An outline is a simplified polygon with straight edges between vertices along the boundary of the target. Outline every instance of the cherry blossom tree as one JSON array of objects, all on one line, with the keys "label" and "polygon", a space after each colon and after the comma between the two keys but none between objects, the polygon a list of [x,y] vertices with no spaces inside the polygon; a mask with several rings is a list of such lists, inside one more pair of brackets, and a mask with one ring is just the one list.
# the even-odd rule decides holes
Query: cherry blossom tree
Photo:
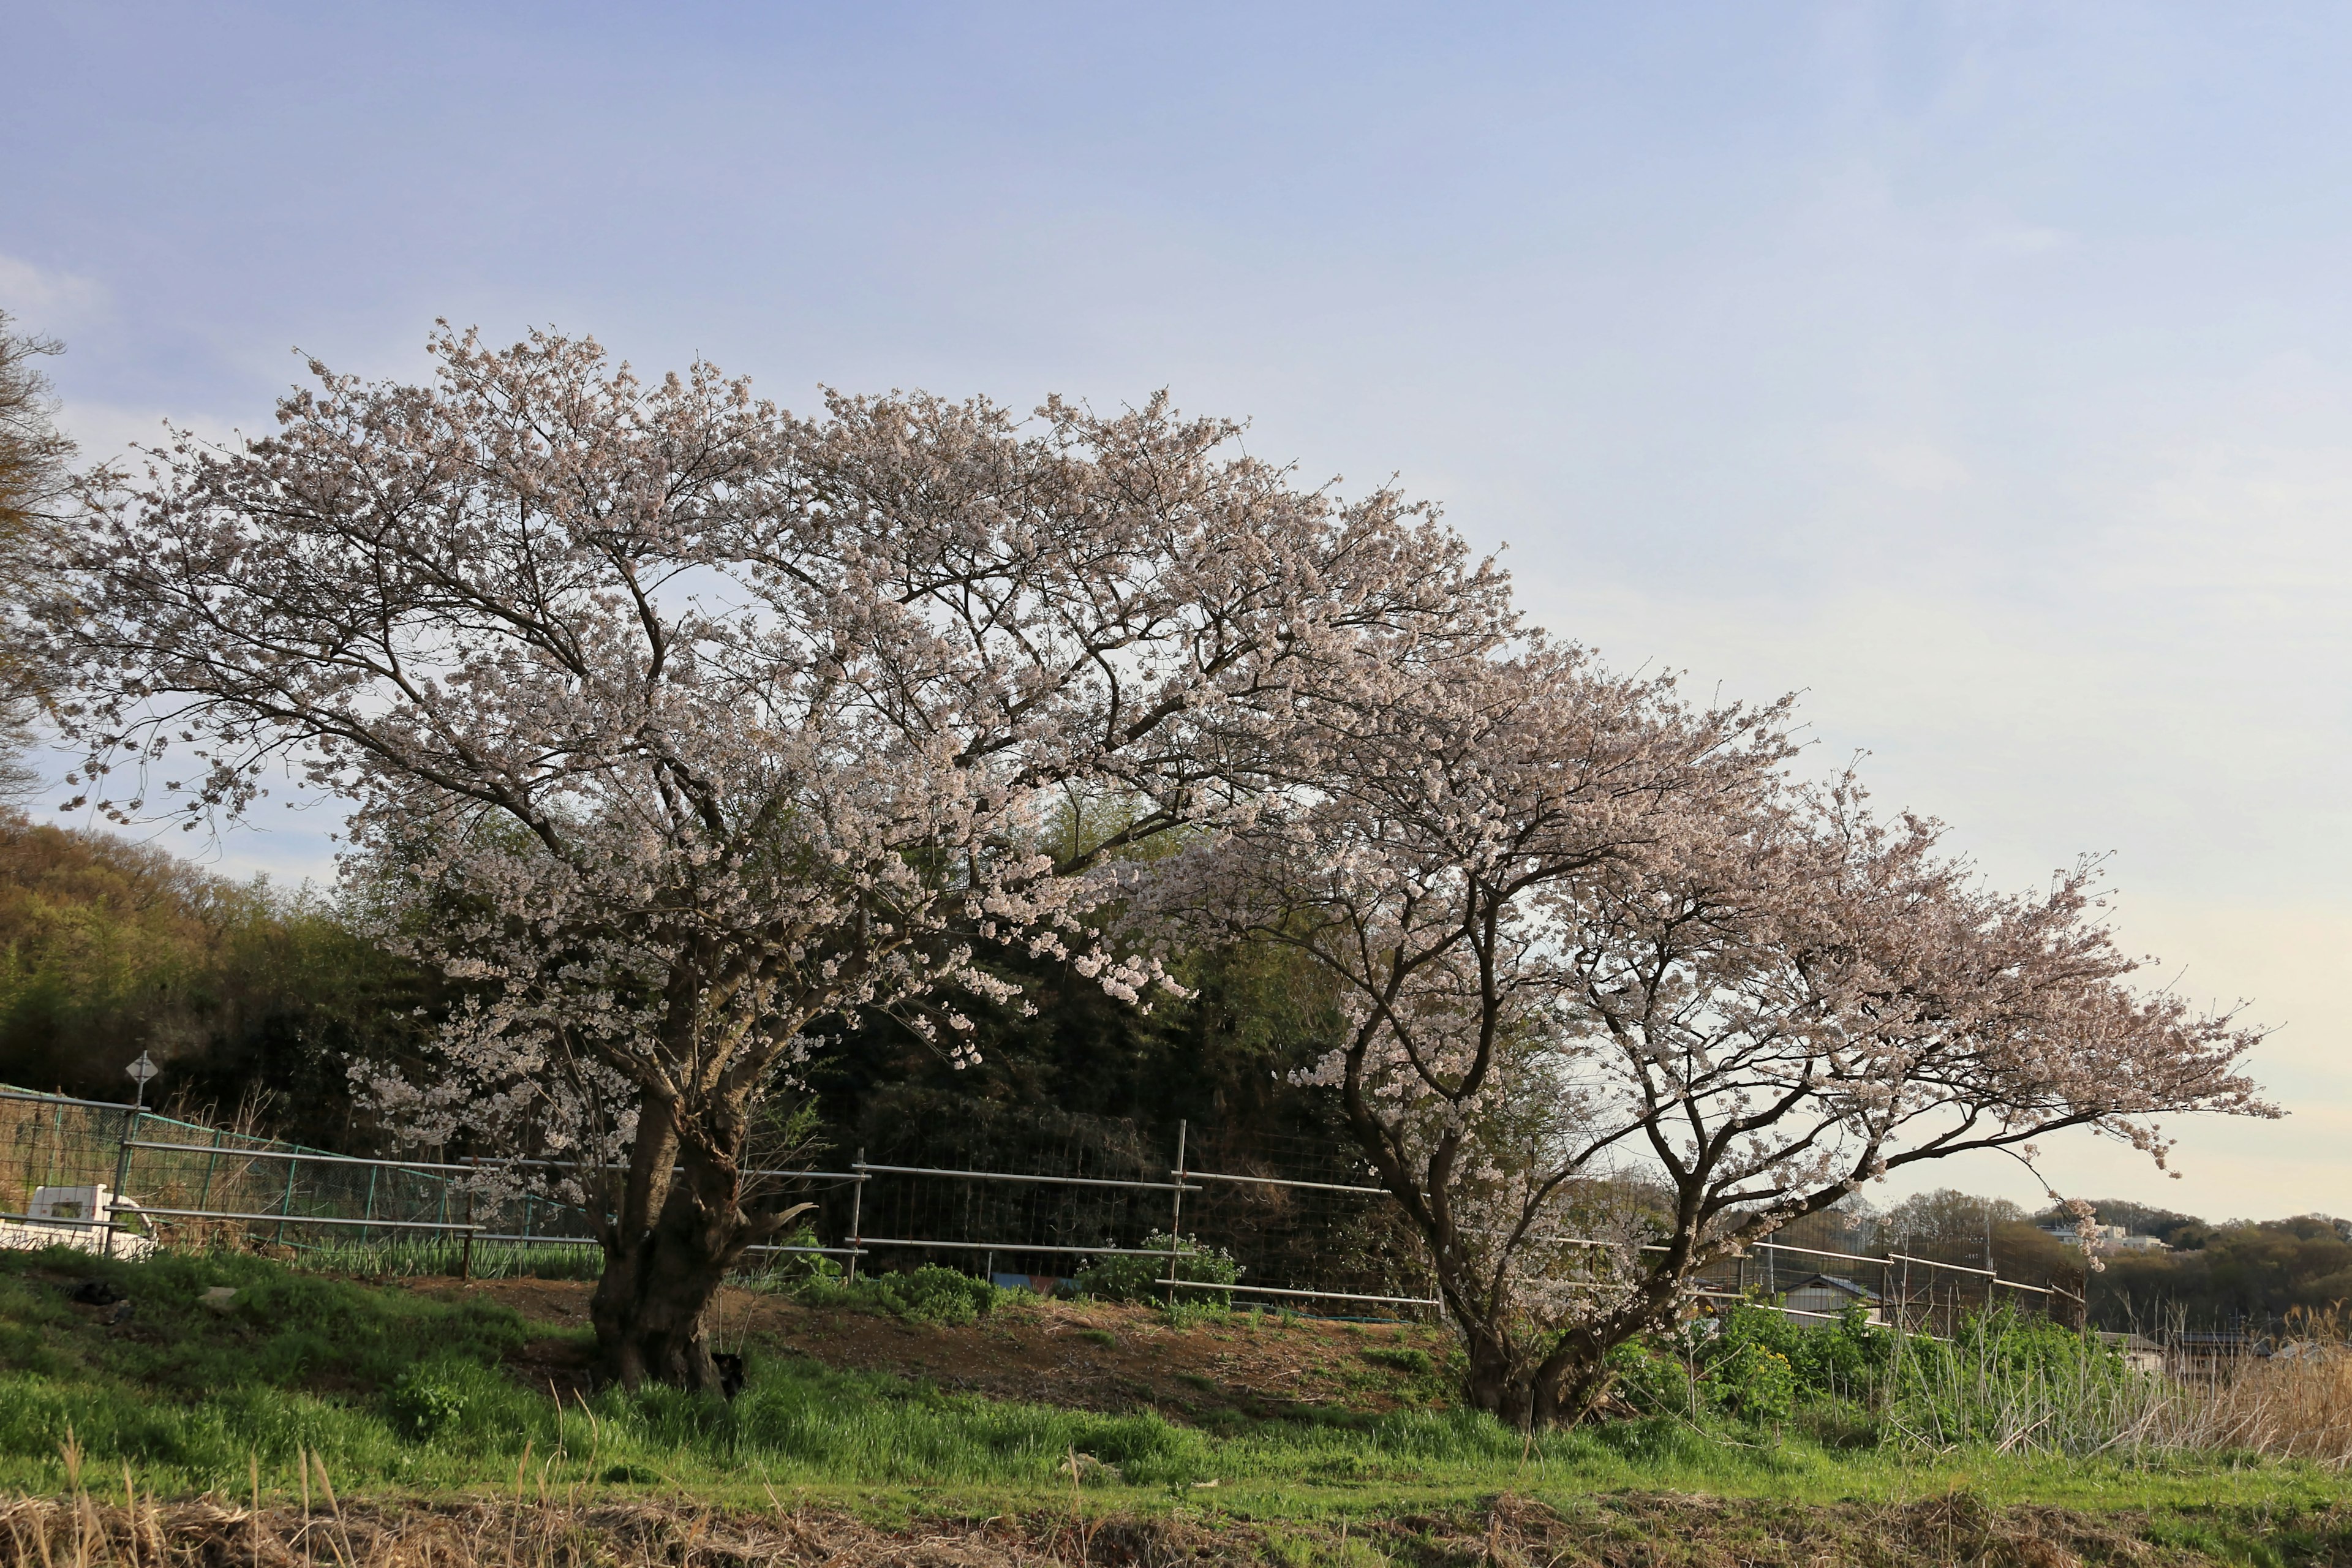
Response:
[{"label": "cherry blossom tree", "polygon": [[[424,1143],[469,1132],[548,1159],[548,1178],[594,1217],[605,1260],[592,1311],[609,1374],[715,1387],[703,1322],[723,1272],[794,1212],[747,1176],[747,1154],[774,1089],[830,1028],[864,1011],[887,1011],[961,1053],[958,994],[1006,995],[983,962],[992,945],[1063,957],[1115,995],[1137,1000],[1160,977],[1152,955],[1106,944],[1093,911],[1119,885],[1106,858],[1173,827],[1245,816],[1270,740],[1328,690],[1370,691],[1476,654],[1508,631],[1504,582],[1425,513],[1384,492],[1345,503],[1232,450],[1232,425],[1179,419],[1161,402],[1107,417],[1055,402],[1025,423],[983,402],[834,397],[822,418],[794,419],[704,363],[646,386],[589,342],[543,334],[502,352],[443,329],[429,385],[366,383],[312,365],[318,384],[280,403],[275,435],[226,448],[185,439],[151,456],[145,483],[106,498],[50,624],[79,662],[87,696],[66,710],[96,800],[121,817],[236,813],[254,802],[274,765],[350,802],[351,867],[379,897],[386,938],[440,964],[468,989],[428,1071],[370,1086],[393,1124]],[[1118,795],[1120,825],[1075,858],[1046,853],[1053,814],[1071,792]]]},{"label": "cherry blossom tree", "polygon": [[2100,918],[2093,872],[2078,868],[2037,897],[1999,897],[1939,848],[1934,823],[1874,818],[1851,778],[1816,789],[1789,780],[1785,709],[1693,710],[1667,682],[1614,679],[1575,652],[1538,647],[1513,659],[1465,660],[1377,710],[1318,710],[1313,769],[1161,865],[1135,890],[1133,917],[1292,944],[1336,977],[1345,999],[1345,1037],[1307,1078],[1336,1088],[1367,1160],[1427,1241],[1444,1306],[1466,1336],[1470,1402],[1515,1423],[1575,1419],[1605,1389],[1607,1352],[1684,1309],[1703,1270],[1891,1170],[1972,1150],[2020,1150],[2061,1129],[2085,1126],[2164,1157],[2159,1115],[2189,1111],[2275,1115],[2235,1067],[2257,1034],[2165,994],[2139,995]]},{"label": "cherry blossom tree", "polygon": [[23,625],[29,605],[49,588],[58,543],[70,520],[76,444],[57,427],[54,392],[37,361],[64,352],[58,341],[23,331],[5,311],[0,311],[0,799],[21,798],[33,791],[39,777],[25,760],[35,745],[34,720],[58,673],[40,658],[40,639]]}]

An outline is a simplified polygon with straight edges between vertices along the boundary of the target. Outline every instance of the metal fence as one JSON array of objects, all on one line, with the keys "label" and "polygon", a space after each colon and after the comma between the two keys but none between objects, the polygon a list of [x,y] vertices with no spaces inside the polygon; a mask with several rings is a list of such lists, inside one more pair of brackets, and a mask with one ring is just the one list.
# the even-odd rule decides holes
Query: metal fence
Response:
[{"label": "metal fence", "polygon": [[[1281,1155],[1259,1140],[1243,1170],[1205,1168],[1189,1154],[1186,1129],[1164,1167],[1139,1143],[1074,1142],[1034,1162],[1064,1168],[1014,1172],[867,1162],[862,1149],[845,1170],[751,1172],[764,1191],[805,1196],[816,1209],[805,1234],[753,1251],[759,1267],[830,1258],[850,1275],[947,1258],[1051,1289],[1096,1258],[1154,1258],[1158,1289],[1219,1292],[1259,1302],[1336,1312],[1433,1313],[1440,1308],[1423,1247],[1384,1188],[1281,1173]],[[39,1187],[105,1185],[131,1208],[94,1221],[111,1239],[125,1229],[167,1245],[257,1246],[357,1268],[448,1273],[593,1273],[598,1263],[587,1215],[578,1207],[530,1193],[493,1198],[478,1180],[490,1161],[365,1160],[125,1106],[0,1088],[0,1222],[25,1224]],[[2061,1289],[1999,1279],[1992,1271],[1891,1252],[1874,1256],[1765,1242],[1702,1281],[1702,1301],[1771,1299],[1794,1318],[1833,1321],[1840,1313],[1796,1304],[1808,1291],[1848,1289],[1874,1320],[1919,1332],[1949,1334],[1963,1312],[2007,1304],[2080,1323],[2080,1300]],[[1192,1248],[1221,1255],[1239,1274],[1233,1281],[1184,1278]]]}]

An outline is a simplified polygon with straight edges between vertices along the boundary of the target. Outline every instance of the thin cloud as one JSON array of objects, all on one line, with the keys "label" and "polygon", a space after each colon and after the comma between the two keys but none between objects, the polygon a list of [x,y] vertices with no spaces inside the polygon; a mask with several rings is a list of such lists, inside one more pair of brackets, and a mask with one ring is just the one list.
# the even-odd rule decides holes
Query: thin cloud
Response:
[{"label": "thin cloud", "polygon": [[105,286],[98,280],[59,269],[44,268],[20,258],[0,253],[0,308],[18,319],[26,328],[38,331],[64,331],[104,311],[110,299]]}]

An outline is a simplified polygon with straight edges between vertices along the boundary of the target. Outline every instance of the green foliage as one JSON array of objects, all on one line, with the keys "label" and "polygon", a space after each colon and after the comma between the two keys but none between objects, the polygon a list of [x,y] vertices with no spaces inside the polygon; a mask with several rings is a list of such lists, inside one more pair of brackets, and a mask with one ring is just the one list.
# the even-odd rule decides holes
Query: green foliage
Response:
[{"label": "green foliage", "polygon": [[1751,1423],[1777,1425],[1787,1420],[1794,1409],[1799,1391],[1796,1373],[1789,1356],[1749,1340],[1713,1360],[1702,1383],[1706,1397],[1715,1406]]},{"label": "green foliage", "polygon": [[[773,1260],[763,1268],[763,1277],[771,1283],[782,1284],[817,1279],[835,1279],[844,1277],[845,1268],[840,1260],[819,1252],[784,1252],[770,1255]],[[778,1245],[793,1247],[815,1247],[822,1244],[816,1233],[807,1226],[802,1226],[785,1236]]]},{"label": "green foliage", "polygon": [[[1909,1456],[1827,1451],[1811,1442],[1802,1412],[1774,1444],[1717,1441],[1685,1401],[1652,1418],[1522,1434],[1475,1412],[1416,1410],[1379,1416],[1327,1406],[1269,1421],[1223,1409],[1209,1426],[1181,1426],[1149,1411],[1108,1414],[982,1398],[879,1374],[846,1373],[747,1345],[749,1384],[733,1403],[654,1387],[635,1395],[616,1388],[560,1404],[506,1364],[520,1348],[580,1340],[469,1300],[306,1277],[248,1257],[121,1264],[56,1253],[0,1257],[0,1487],[50,1493],[66,1484],[58,1449],[70,1426],[92,1472],[133,1471],[141,1489],[184,1495],[216,1489],[242,1496],[257,1464],[264,1491],[282,1500],[299,1492],[298,1453],[317,1454],[346,1497],[504,1489],[522,1453],[551,1489],[649,1489],[761,1506],[774,1490],[907,1489],[1000,1507],[1068,1506],[1070,1454],[1085,1456],[1078,1485],[1135,1496],[1181,1494],[1214,1479],[1216,1506],[1285,1511],[1454,1498],[1479,1506],[1503,1489],[1547,1495],[1629,1488],[1843,1497],[1897,1495],[1942,1486],[1939,1472]],[[2308,1507],[2341,1494],[2334,1475],[2289,1466],[2184,1467],[2181,1479],[2103,1458],[2037,1467],[1979,1448],[1966,1461],[1974,1482],[1998,1481],[2012,1495],[2076,1497],[2108,1507],[2165,1500],[2210,1503],[2218,1486],[2241,1501]],[[123,1288],[135,1305],[136,1338],[65,1303],[65,1286],[94,1273]],[[237,1311],[220,1315],[194,1304],[203,1288],[237,1287]],[[1680,1365],[1644,1352],[1653,1369]]]},{"label": "green foliage", "polygon": [[[1950,1342],[1873,1325],[1858,1304],[1830,1326],[1804,1325],[1761,1303],[1740,1303],[1712,1318],[1696,1321],[1658,1350],[1623,1346],[1611,1358],[1618,1390],[1638,1410],[1666,1413],[1700,1408],[1748,1425],[1777,1426],[1795,1418],[1831,1446],[1846,1447],[1888,1438],[1935,1447],[2016,1444],[2031,1436],[2037,1448],[2095,1450],[2109,1443],[2146,1405],[2149,1389],[2105,1342],[2048,1321],[2003,1310],[1964,1317]],[[1685,1383],[1685,1366],[1696,1375],[1696,1386]]]},{"label": "green foliage", "polygon": [[1607,1356],[1612,1391],[1643,1415],[1684,1415],[1696,1408],[1689,1372],[1681,1357],[1637,1341],[1618,1345]]},{"label": "green foliage", "polygon": [[[1205,1247],[1195,1238],[1154,1231],[1142,1243],[1143,1251],[1161,1255],[1105,1254],[1086,1261],[1076,1277],[1081,1292],[1105,1300],[1129,1301],[1155,1298],[1164,1292],[1172,1262],[1174,1279],[1207,1285],[1231,1285],[1238,1283],[1244,1269],[1224,1249]],[[1231,1294],[1218,1291],[1187,1291],[1180,1293],[1182,1299],[1213,1300],[1221,1307],[1230,1307]]]},{"label": "green foliage", "polygon": [[385,1394],[385,1408],[396,1428],[411,1437],[429,1442],[457,1426],[467,1405],[467,1393],[463,1376],[453,1376],[447,1365],[420,1365],[404,1371]]},{"label": "green foliage", "polygon": [[431,983],[352,931],[331,901],[307,889],[288,892],[261,882],[236,884],[156,848],[101,835],[37,826],[0,813],[0,1080],[113,1100],[122,1089],[121,1064],[144,1047],[167,1069],[153,1096],[233,1106],[255,1089],[273,1102],[272,1127],[299,1142],[349,1143],[351,1057],[383,1058],[402,1049],[420,1026],[414,1008],[430,999]]},{"label": "green foliage", "polygon": [[889,1313],[909,1321],[949,1327],[968,1325],[993,1310],[1002,1293],[990,1283],[947,1268],[927,1265],[909,1273],[869,1276],[852,1281],[837,1274],[812,1275],[784,1285],[800,1300],[814,1306],[840,1307]]},{"label": "green foliage", "polygon": [[307,1271],[382,1279],[455,1274],[465,1256],[467,1272],[476,1279],[534,1279],[593,1280],[601,1277],[604,1260],[601,1249],[593,1244],[528,1244],[477,1240],[467,1256],[454,1240],[435,1237],[398,1236],[387,1238],[364,1240],[336,1238],[314,1244],[292,1243],[292,1266]]},{"label": "green foliage", "polygon": [[1360,1353],[1368,1361],[1389,1367],[1411,1376],[1429,1376],[1435,1371],[1435,1363],[1426,1351],[1415,1346],[1377,1346],[1365,1348]]}]

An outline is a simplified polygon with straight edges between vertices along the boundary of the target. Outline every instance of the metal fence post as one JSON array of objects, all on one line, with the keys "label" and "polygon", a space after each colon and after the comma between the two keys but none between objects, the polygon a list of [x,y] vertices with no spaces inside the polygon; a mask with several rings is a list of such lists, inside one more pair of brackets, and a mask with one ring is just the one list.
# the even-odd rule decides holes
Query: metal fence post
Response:
[{"label": "metal fence post", "polygon": [[1180,1119],[1177,1157],[1173,1172],[1174,1177],[1170,1247],[1167,1264],[1166,1296],[1168,1304],[1172,1306],[1176,1298],[1179,1257],[1181,1247],[1181,1216],[1185,1180],[1188,1121]]},{"label": "metal fence post", "polygon": [[285,1220],[290,1216],[290,1206],[299,1166],[299,1159],[289,1159],[286,1162],[288,1173],[281,1205],[281,1212],[273,1242],[277,1246],[284,1246]]},{"label": "metal fence post", "polygon": [[136,1140],[138,1121],[143,1113],[135,1108],[125,1113],[123,1131],[118,1151],[111,1200],[108,1203],[105,1219],[105,1255],[110,1258],[115,1255],[118,1226],[114,1215],[122,1200],[131,1152],[131,1143]]},{"label": "metal fence post", "polygon": [[208,1206],[210,1188],[215,1178],[221,1144],[222,1131],[217,1128],[213,1130],[210,1152],[207,1159],[205,1175],[195,1207],[201,1210]]},{"label": "metal fence post", "polygon": [[860,1146],[852,1167],[857,1177],[853,1189],[853,1210],[851,1219],[850,1250],[846,1279],[854,1284],[857,1278],[858,1263],[862,1249],[862,1193],[867,1177],[864,1157],[865,1150]]},{"label": "metal fence post", "polygon": [[459,1276],[461,1279],[470,1279],[473,1246],[475,1235],[474,1223],[474,1193],[470,1185],[466,1189],[465,1215],[467,1227],[462,1239]]}]

